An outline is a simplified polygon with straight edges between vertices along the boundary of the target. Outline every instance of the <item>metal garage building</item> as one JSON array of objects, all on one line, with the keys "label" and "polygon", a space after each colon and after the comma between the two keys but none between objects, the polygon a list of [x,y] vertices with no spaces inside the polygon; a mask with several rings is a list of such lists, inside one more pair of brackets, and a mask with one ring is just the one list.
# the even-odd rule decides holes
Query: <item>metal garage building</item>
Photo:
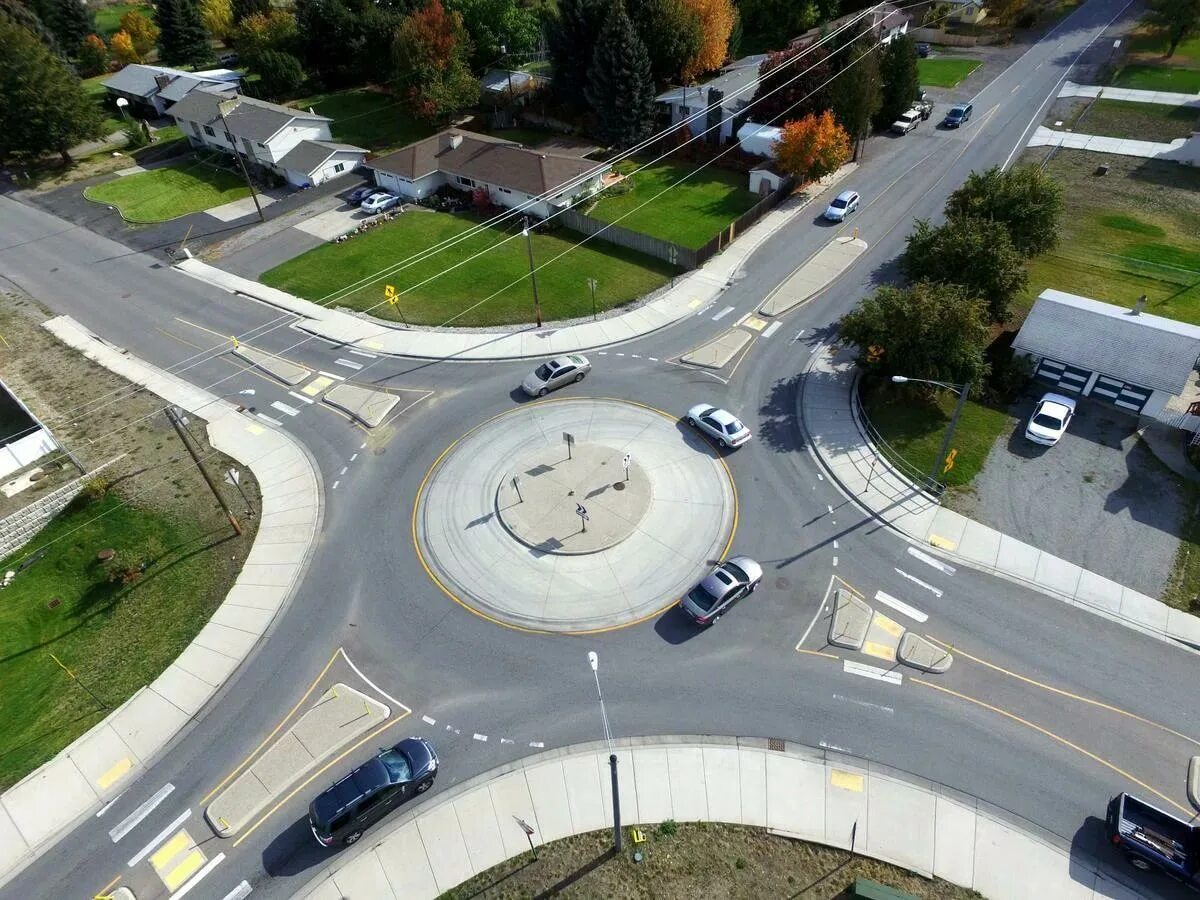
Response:
[{"label": "metal garage building", "polygon": [[1040,295],[1013,343],[1014,351],[1032,358],[1037,378],[1054,384],[1059,391],[1090,397],[1136,414],[1158,417],[1169,398],[1183,394],[1200,357],[1200,327],[1144,313],[1139,302],[1134,310],[1055,290],[1046,290]]}]

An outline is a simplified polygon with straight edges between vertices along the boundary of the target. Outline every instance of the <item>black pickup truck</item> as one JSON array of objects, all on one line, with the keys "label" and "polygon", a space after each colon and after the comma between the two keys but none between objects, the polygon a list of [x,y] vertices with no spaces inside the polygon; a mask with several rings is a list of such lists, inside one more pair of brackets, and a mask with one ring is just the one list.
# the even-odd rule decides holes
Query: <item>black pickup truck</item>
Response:
[{"label": "black pickup truck", "polygon": [[1132,867],[1145,871],[1158,870],[1196,890],[1200,890],[1200,827],[1163,811],[1126,793],[1122,793],[1113,798],[1108,805],[1105,830],[1109,842],[1122,852]]}]

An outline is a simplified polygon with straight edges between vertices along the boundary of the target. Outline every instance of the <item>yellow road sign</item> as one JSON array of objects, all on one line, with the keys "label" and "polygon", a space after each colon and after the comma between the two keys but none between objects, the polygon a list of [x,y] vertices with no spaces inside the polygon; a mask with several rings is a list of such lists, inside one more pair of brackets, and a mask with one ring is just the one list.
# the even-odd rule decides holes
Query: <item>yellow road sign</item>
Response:
[{"label": "yellow road sign", "polygon": [[954,467],[957,454],[957,449],[952,449],[949,453],[945,461],[943,469],[943,473],[947,473]]}]

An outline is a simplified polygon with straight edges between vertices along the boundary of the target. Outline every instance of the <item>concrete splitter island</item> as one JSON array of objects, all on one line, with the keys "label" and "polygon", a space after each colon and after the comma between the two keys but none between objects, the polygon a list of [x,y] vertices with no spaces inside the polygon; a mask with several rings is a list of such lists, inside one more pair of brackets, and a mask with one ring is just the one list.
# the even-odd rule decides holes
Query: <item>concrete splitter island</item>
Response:
[{"label": "concrete splitter island", "polygon": [[421,560],[446,593],[471,610],[500,623],[540,631],[574,633],[604,629],[648,618],[676,602],[713,563],[728,554],[737,519],[736,491],[725,463],[712,447],[677,418],[638,404],[606,399],[565,399],[536,402],[486,421],[451,445],[433,465],[418,493],[414,514],[414,537]]}]

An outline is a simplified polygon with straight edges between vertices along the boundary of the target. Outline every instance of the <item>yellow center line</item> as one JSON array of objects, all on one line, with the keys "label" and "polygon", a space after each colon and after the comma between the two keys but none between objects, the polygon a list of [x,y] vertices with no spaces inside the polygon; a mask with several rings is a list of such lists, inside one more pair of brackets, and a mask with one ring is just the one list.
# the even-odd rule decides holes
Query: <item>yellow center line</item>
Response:
[{"label": "yellow center line", "polygon": [[911,676],[910,682],[944,693],[969,702],[1026,726],[1058,742],[1109,769],[1179,810],[1188,819],[1193,817],[1194,811],[1183,806],[1118,766],[1077,744],[1009,711],[945,687]]},{"label": "yellow center line", "polygon": [[155,327],[155,330],[164,335],[191,348],[203,351],[207,349],[195,344],[159,327]]},{"label": "yellow center line", "polygon": [[805,649],[798,646],[795,649],[797,653],[822,657],[835,660],[839,660],[842,658],[837,655],[821,651]]},{"label": "yellow center line", "polygon": [[967,653],[960,648],[927,634],[926,637],[961,657],[1018,680],[1058,695],[1062,696],[1118,714],[1163,731],[1200,747],[1200,741],[1187,735],[1136,714],[1112,705],[1061,689],[1022,675]]}]

